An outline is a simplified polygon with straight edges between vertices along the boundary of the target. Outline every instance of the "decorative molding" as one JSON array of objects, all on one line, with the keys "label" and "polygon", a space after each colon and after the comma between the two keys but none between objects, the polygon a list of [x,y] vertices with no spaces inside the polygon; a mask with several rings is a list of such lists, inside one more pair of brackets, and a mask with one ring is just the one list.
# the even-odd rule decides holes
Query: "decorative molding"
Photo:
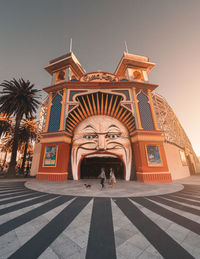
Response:
[{"label": "decorative molding", "polygon": [[40,140],[40,143],[44,144],[51,143],[66,143],[70,144],[71,142],[71,138],[66,136],[56,136],[54,137],[41,138]]},{"label": "decorative molding", "polygon": [[164,137],[162,136],[150,135],[151,134],[147,135],[136,135],[131,137],[131,142],[134,143],[140,141],[147,142],[145,141],[155,142],[153,141],[162,142],[164,141]]},{"label": "decorative molding", "polygon": [[64,81],[66,82],[61,82],[55,85],[51,85],[44,88],[43,89],[44,91],[48,93],[52,91],[63,90],[61,89],[66,88],[76,90],[81,90],[86,88],[89,89],[97,89],[97,88],[101,89],[105,89],[122,88],[122,89],[127,88],[125,89],[134,87],[139,89],[143,89],[145,90],[149,89],[152,91],[158,87],[158,85],[144,82],[134,81],[128,81],[108,82],[85,82],[75,81],[77,82],[70,81],[68,82]]}]

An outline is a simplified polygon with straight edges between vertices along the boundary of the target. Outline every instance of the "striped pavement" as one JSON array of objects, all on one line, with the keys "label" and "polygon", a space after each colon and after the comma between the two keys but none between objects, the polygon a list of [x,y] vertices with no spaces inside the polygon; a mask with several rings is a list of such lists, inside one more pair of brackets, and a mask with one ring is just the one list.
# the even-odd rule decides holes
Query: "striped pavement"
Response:
[{"label": "striped pavement", "polygon": [[153,196],[121,198],[87,197],[51,194],[27,189],[22,181],[2,181],[0,184],[0,258],[27,259],[39,258],[44,259],[56,259],[60,258],[79,259],[89,259],[136,258],[140,259],[147,258],[189,258],[200,258],[200,185],[184,184],[184,189],[175,193]]}]

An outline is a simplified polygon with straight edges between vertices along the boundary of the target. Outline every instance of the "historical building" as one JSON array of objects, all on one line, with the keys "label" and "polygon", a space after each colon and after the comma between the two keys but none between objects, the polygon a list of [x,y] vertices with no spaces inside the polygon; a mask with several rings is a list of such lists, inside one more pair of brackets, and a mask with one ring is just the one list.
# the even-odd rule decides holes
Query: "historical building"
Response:
[{"label": "historical building", "polygon": [[[128,180],[136,180],[144,182],[170,182],[175,179],[187,176],[196,171],[195,155],[188,139],[182,128],[179,134],[183,133],[184,144],[180,142],[177,135],[174,140],[170,133],[169,125],[170,121],[169,113],[170,109],[164,99],[153,91],[159,86],[148,82],[148,74],[155,65],[146,57],[124,53],[114,73],[98,71],[87,74],[71,51],[70,53],[50,61],[45,68],[52,78],[51,85],[42,89],[48,94],[48,98],[44,101],[41,111],[40,124],[41,134],[37,145],[36,144],[31,173],[39,179],[63,181],[69,179],[78,180],[82,178],[96,178],[103,166],[107,172],[112,167],[117,178]],[[171,121],[174,117],[176,130],[178,123],[172,110]]]}]

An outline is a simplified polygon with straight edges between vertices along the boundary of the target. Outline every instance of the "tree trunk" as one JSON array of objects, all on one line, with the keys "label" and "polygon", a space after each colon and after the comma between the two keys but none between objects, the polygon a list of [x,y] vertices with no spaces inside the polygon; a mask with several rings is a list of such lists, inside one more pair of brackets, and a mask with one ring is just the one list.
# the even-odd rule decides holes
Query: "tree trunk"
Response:
[{"label": "tree trunk", "polygon": [[21,170],[20,168],[21,173],[24,173],[24,168],[26,160],[28,145],[28,140],[25,145],[23,158],[22,163]]},{"label": "tree trunk", "polygon": [[5,151],[5,154],[3,164],[3,168],[6,162],[7,155],[7,151]]},{"label": "tree trunk", "polygon": [[16,169],[15,171],[16,163],[16,159],[18,147],[18,137],[19,139],[18,134],[19,128],[22,117],[21,115],[17,114],[16,119],[16,121],[14,129],[14,134],[12,150],[11,159],[9,166],[9,168],[7,174],[8,177],[16,176]]}]

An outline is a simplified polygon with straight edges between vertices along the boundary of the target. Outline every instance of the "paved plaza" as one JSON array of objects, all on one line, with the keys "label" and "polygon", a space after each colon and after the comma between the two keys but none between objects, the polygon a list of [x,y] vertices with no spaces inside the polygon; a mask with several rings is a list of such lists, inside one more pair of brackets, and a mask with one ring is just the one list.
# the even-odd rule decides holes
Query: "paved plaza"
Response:
[{"label": "paved plaza", "polygon": [[[77,182],[70,181],[66,182],[60,182],[38,181],[34,179],[20,180],[0,180],[0,258],[29,259],[33,258],[50,259],[66,258],[73,259],[85,258],[89,259],[136,258],[140,259],[145,258],[200,258],[200,176],[193,176],[188,178],[170,183],[145,183],[118,181],[114,189],[107,183],[105,189],[101,190],[98,180],[84,180]],[[84,183],[91,185],[91,189],[85,189]]]}]

